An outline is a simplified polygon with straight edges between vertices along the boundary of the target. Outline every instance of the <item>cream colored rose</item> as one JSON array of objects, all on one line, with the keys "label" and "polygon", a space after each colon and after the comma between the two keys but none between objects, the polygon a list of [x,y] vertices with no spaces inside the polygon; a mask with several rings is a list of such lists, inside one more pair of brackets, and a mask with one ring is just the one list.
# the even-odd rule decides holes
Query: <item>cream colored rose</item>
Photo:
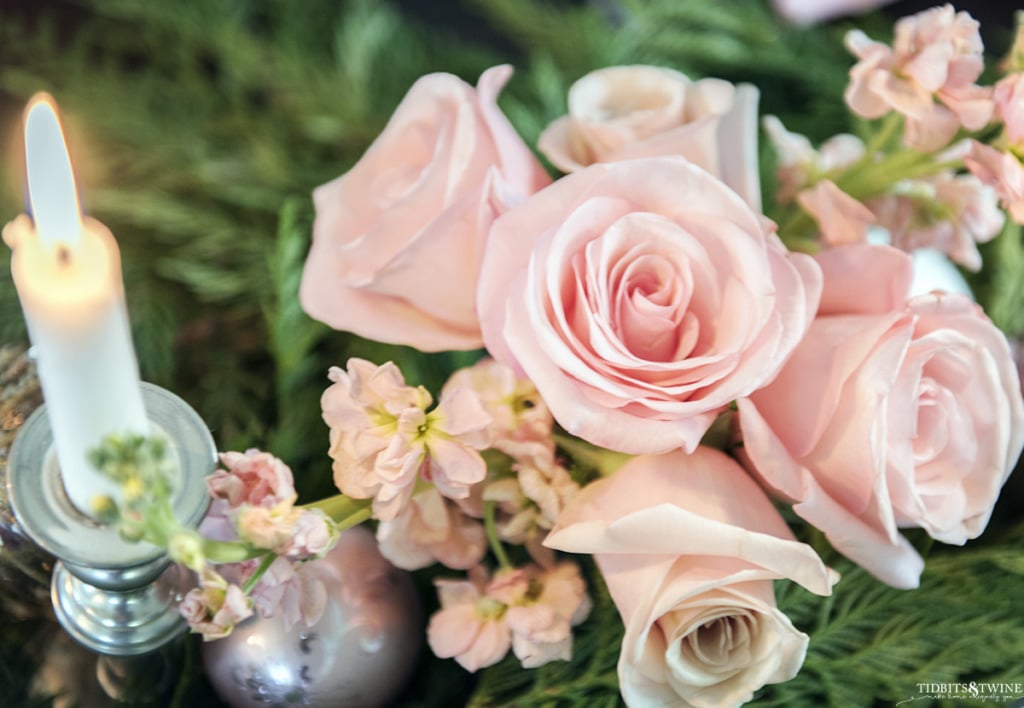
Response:
[{"label": "cream colored rose", "polygon": [[731,458],[714,449],[699,447],[692,455],[680,452],[633,458],[613,476],[588,486],[563,513],[546,544],[561,550],[593,554],[626,627],[617,671],[623,697],[630,706],[729,706],[746,702],[763,684],[787,681],[797,674],[802,664],[808,641],[775,606],[772,581],[786,577],[821,595],[828,595],[838,576],[827,568],[809,546],[796,542],[784,521],[755,482]]},{"label": "cream colored rose", "polygon": [[644,157],[679,155],[700,166],[725,182],[756,210],[760,212],[760,194],[757,154],[757,114],[758,90],[752,85],[735,85],[723,80],[711,78],[694,81],[674,70],[654,66],[633,65],[603,68],[586,75],[573,84],[568,95],[568,115],[555,120],[539,137],[538,148],[557,168],[572,173],[594,163],[613,162]]}]

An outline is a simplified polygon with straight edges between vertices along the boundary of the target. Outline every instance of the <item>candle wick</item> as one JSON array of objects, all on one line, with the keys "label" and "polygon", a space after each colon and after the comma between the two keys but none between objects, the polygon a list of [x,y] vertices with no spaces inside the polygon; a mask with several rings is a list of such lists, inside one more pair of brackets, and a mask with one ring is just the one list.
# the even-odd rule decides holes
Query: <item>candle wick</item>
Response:
[{"label": "candle wick", "polygon": [[66,245],[62,244],[58,247],[57,254],[58,263],[63,267],[67,267],[71,262],[71,253],[69,248]]}]

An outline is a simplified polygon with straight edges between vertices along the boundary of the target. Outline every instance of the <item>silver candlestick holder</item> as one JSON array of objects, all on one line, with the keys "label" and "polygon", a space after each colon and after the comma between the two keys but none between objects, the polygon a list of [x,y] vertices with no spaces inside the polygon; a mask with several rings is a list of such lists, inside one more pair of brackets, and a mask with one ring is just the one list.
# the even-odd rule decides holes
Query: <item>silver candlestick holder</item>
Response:
[{"label": "silver candlestick holder", "polygon": [[[155,651],[180,634],[186,625],[176,609],[184,582],[162,548],[143,542],[124,541],[114,527],[100,524],[74,507],[65,492],[53,442],[53,434],[43,405],[25,422],[12,446],[8,464],[8,500],[21,527],[40,547],[58,559],[51,580],[51,597],[56,617],[66,632],[86,648],[108,657],[135,657]],[[176,519],[191,527],[197,526],[209,506],[205,480],[216,464],[216,446],[203,420],[186,402],[167,390],[143,382],[141,391],[153,434],[165,438],[177,471],[173,504]]]}]

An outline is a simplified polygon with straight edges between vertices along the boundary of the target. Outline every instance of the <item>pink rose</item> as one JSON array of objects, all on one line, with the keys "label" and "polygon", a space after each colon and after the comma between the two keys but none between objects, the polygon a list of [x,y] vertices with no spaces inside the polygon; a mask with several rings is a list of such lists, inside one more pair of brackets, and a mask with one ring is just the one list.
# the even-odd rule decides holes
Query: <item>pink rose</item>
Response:
[{"label": "pink rose", "polygon": [[809,25],[833,19],[838,17],[863,14],[889,3],[894,0],[773,0],[772,5],[776,13],[790,22],[801,25]]},{"label": "pink rose", "polygon": [[811,547],[795,541],[788,527],[764,493],[736,462],[718,450],[700,447],[690,456],[679,451],[660,456],[640,456],[628,462],[613,476],[588,485],[559,521],[546,544],[561,550],[593,554],[626,627],[618,667],[620,689],[627,704],[637,706],[672,705],[717,706],[736,705],[751,698],[754,691],[763,685],[792,679],[802,664],[808,641],[775,606],[773,580],[788,578],[821,595],[828,595],[838,576],[824,566]]},{"label": "pink rose", "polygon": [[300,297],[305,312],[333,327],[380,341],[410,345],[424,351],[477,349],[481,342],[474,301],[484,240],[495,216],[551,181],[496,105],[497,94],[513,72],[510,66],[498,66],[483,73],[476,90],[450,74],[429,74],[414,84],[379,137],[350,171],[313,192],[316,209],[312,246],[303,274]]},{"label": "pink rose", "polygon": [[517,364],[537,388],[556,420],[569,432],[602,447],[631,453],[662,452],[683,446],[692,451],[717,414],[732,401],[769,382],[806,330],[819,300],[820,271],[809,256],[788,253],[758,215],[721,182],[681,158],[653,158],[592,166],[563,178],[499,219],[493,228],[481,280],[479,307],[486,346],[497,360]]},{"label": "pink rose", "polygon": [[[794,504],[795,512],[823,531],[835,547],[888,584],[903,588],[916,587],[924,562],[898,530],[902,527],[922,527],[937,540],[958,545],[978,536],[986,526],[995,501],[1024,444],[1024,412],[1018,375],[1005,338],[974,303],[963,295],[936,293],[915,297],[903,305],[899,296],[862,298],[864,292],[891,293],[891,282],[909,283],[911,258],[880,245],[831,250],[822,262],[828,310],[823,310],[776,380],[738,404],[746,457],[766,483]],[[862,257],[871,248],[884,255],[875,259]],[[847,287],[855,277],[857,288]]]},{"label": "pink rose", "polygon": [[680,155],[717,176],[742,196],[752,208],[760,212],[760,190],[757,166],[757,88],[748,84],[735,85],[723,80],[711,78],[694,81],[674,70],[653,66],[636,65],[610,67],[591,72],[572,85],[568,98],[569,114],[555,121],[540,136],[537,147],[557,167],[566,172],[576,171],[592,164],[648,157]]}]

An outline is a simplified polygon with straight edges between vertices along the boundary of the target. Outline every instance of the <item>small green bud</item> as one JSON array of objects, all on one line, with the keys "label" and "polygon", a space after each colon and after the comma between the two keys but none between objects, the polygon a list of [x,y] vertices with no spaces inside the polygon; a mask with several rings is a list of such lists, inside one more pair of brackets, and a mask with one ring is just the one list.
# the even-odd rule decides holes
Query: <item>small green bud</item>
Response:
[{"label": "small green bud", "polygon": [[197,573],[202,571],[205,564],[205,556],[203,550],[203,540],[199,534],[191,530],[181,530],[172,535],[168,543],[168,554],[171,559],[184,565]]},{"label": "small green bud", "polygon": [[124,480],[122,487],[122,493],[125,502],[129,504],[139,499],[145,491],[145,486],[141,477],[137,475],[133,475]]},{"label": "small green bud", "polygon": [[109,495],[96,495],[90,501],[90,509],[94,517],[102,523],[107,524],[113,523],[118,520],[120,513],[118,506],[114,498]]}]

